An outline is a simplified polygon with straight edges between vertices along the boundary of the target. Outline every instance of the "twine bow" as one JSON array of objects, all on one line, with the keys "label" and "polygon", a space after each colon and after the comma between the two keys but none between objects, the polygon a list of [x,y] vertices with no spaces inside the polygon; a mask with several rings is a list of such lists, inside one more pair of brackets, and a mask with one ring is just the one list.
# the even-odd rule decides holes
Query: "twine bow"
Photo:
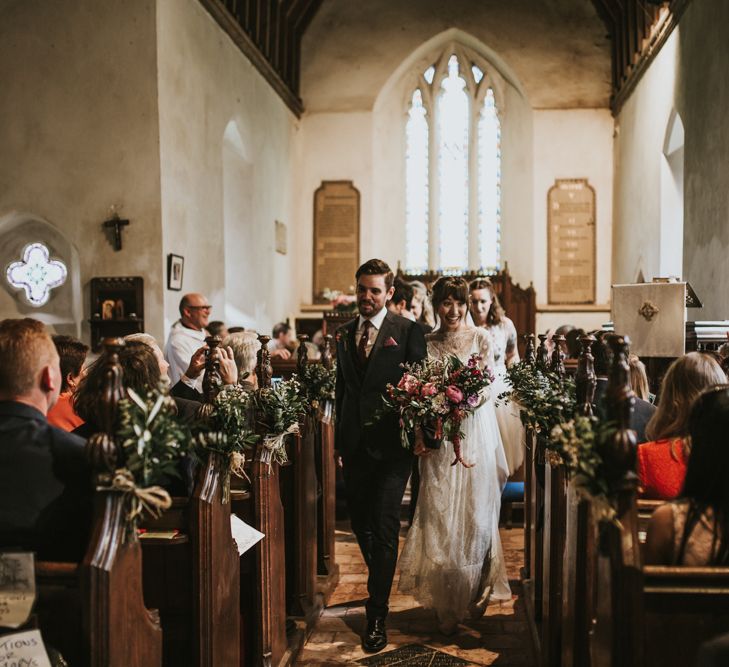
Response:
[{"label": "twine bow", "polygon": [[250,479],[244,469],[246,459],[244,454],[240,452],[231,452],[229,460],[229,469],[231,473],[242,479],[244,479],[250,483]]},{"label": "twine bow", "polygon": [[165,489],[157,485],[144,488],[137,486],[131,473],[128,469],[117,469],[111,481],[110,489],[131,495],[133,499],[132,506],[127,516],[127,520],[131,522],[141,515],[145,510],[156,519],[172,505],[171,497]]},{"label": "twine bow", "polygon": [[276,435],[268,435],[263,438],[262,443],[262,448],[260,460],[270,466],[274,455],[277,454],[279,462],[287,462],[284,441],[287,435],[299,433],[299,425],[296,421],[288,427],[284,432]]}]

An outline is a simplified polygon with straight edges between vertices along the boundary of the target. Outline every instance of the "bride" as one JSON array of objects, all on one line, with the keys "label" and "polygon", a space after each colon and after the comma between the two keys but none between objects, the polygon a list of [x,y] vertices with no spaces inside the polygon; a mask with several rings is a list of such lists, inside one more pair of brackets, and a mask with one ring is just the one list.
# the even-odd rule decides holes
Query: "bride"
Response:
[{"label": "bride", "polygon": [[[414,517],[400,560],[400,591],[414,596],[423,607],[437,610],[440,631],[449,634],[455,631],[457,623],[470,614],[477,617],[483,614],[489,599],[502,600],[511,599],[498,530],[501,491],[508,475],[508,469],[496,419],[493,396],[488,396],[486,401],[463,421],[462,455],[465,462],[476,465],[470,468],[459,465],[451,466],[454,456],[451,443],[445,442],[436,450],[426,449],[420,437],[416,440],[415,453],[420,455],[420,492]],[[486,331],[466,325],[469,292],[467,282],[459,277],[440,277],[433,286],[433,305],[441,322],[438,331],[426,337],[429,357],[436,359],[455,354],[465,363],[474,352],[482,356],[482,365],[493,367],[493,356]]]}]

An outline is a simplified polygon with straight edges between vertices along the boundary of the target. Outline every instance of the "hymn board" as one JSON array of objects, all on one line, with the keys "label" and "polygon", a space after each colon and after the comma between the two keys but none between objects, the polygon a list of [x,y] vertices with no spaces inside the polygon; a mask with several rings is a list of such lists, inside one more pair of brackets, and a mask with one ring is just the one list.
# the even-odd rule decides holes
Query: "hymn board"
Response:
[{"label": "hymn board", "polygon": [[595,304],[596,276],[596,223],[595,192],[586,179],[557,179],[548,192],[548,300],[549,304]]},{"label": "hymn board", "polygon": [[314,196],[314,212],[313,303],[320,303],[324,301],[323,293],[327,290],[347,293],[351,291],[359,261],[360,194],[351,181],[323,181]]}]

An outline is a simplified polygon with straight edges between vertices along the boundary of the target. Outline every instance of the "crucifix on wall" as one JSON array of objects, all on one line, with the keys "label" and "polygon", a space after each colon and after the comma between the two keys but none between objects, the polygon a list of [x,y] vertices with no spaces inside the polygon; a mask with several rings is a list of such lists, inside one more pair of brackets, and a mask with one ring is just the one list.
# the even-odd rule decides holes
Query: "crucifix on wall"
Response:
[{"label": "crucifix on wall", "polygon": [[104,229],[112,230],[113,236],[113,246],[115,251],[120,251],[122,248],[122,231],[123,227],[128,226],[131,222],[127,219],[120,219],[118,214],[114,213],[113,217],[103,223]]}]

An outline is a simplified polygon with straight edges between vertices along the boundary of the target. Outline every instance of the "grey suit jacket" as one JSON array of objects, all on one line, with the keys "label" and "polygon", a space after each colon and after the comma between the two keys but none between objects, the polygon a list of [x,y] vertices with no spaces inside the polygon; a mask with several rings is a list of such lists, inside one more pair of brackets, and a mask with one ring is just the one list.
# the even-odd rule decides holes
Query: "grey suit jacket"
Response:
[{"label": "grey suit jacket", "polygon": [[369,455],[377,459],[393,459],[411,455],[401,444],[400,431],[397,415],[387,415],[373,424],[374,413],[382,406],[382,397],[388,383],[397,384],[404,372],[400,364],[422,361],[426,355],[426,344],[422,329],[414,322],[388,312],[385,317],[365,367],[361,369],[356,356],[355,333],[359,317],[339,328],[336,335],[337,343],[336,414],[335,447],[345,457],[364,447]]}]

